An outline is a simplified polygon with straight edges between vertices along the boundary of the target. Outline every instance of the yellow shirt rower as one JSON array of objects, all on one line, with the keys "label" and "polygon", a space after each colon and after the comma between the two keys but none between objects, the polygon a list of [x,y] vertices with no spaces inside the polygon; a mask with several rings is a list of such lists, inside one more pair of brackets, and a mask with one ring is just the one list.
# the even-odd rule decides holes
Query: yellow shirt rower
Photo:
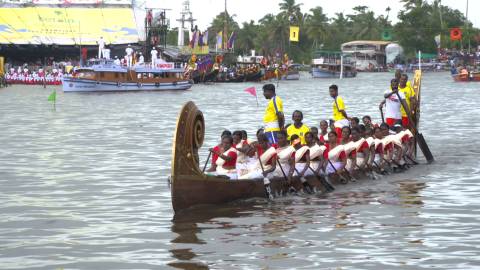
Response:
[{"label": "yellow shirt rower", "polygon": [[[398,88],[400,92],[404,93],[406,102],[410,110],[413,110],[412,106],[414,106],[416,102],[415,93],[413,89],[413,88],[408,80],[408,75],[406,74],[402,74],[400,80]],[[402,123],[403,127],[408,128],[409,128],[409,119],[407,113],[403,107],[401,105]]]},{"label": "yellow shirt rower", "polygon": [[292,135],[296,134],[295,135],[299,136],[302,145],[306,144],[305,138],[305,134],[310,130],[309,127],[302,123],[303,118],[303,114],[301,111],[295,110],[292,115],[292,120],[295,122],[287,128],[288,140],[291,140]]},{"label": "yellow shirt rower", "polygon": [[334,84],[329,87],[330,96],[334,99],[332,106],[333,108],[333,118],[334,122],[335,130],[337,134],[338,138],[341,138],[342,131],[342,127],[349,126],[350,122],[349,124],[348,116],[346,112],[346,108],[342,97],[338,96],[338,86]]},{"label": "yellow shirt rower", "polygon": [[263,86],[263,93],[265,98],[269,100],[265,112],[263,120],[264,124],[264,131],[267,136],[270,144],[277,143],[277,135],[280,130],[284,128],[284,124],[283,103],[281,99],[275,94],[275,86],[272,84],[267,84]]}]

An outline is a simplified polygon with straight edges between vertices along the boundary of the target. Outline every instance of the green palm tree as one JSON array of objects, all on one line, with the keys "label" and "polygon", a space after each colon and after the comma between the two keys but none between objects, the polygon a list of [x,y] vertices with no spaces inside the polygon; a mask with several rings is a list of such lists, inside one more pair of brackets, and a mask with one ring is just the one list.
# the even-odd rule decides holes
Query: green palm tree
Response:
[{"label": "green palm tree", "polygon": [[279,4],[281,11],[279,15],[293,24],[299,24],[302,20],[301,5],[303,4],[296,4],[295,0],[282,0],[284,1]]},{"label": "green palm tree", "polygon": [[329,23],[328,25],[329,20],[327,16],[323,12],[322,6],[321,8],[320,6],[310,9],[311,14],[308,14],[305,19],[305,30],[308,38],[313,41],[312,47],[317,47],[322,43],[329,38]]}]

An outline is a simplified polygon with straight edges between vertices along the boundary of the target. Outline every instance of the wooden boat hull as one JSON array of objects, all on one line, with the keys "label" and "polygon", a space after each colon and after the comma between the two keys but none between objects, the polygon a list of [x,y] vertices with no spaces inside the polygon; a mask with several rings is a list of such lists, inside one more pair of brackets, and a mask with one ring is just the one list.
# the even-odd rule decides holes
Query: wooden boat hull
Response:
[{"label": "wooden boat hull", "polygon": [[460,74],[452,75],[452,79],[453,78],[455,82],[480,82],[480,73],[471,73],[470,75],[468,74]]},{"label": "wooden boat hull", "polygon": [[[171,184],[171,195],[173,208],[175,212],[197,205],[208,204],[218,204],[243,199],[258,197],[266,197],[265,189],[263,179],[237,180],[230,180],[223,177],[207,175],[200,170],[199,164],[198,149],[202,146],[204,137],[205,126],[202,112],[198,109],[194,103],[190,101],[183,106],[179,115],[174,136],[172,159]],[[284,194],[288,192],[289,186],[284,178],[275,178],[270,180],[273,194]],[[324,191],[324,188],[316,177],[309,177],[308,182],[319,191]],[[300,180],[294,178],[292,185],[298,190],[302,187]]]},{"label": "wooden boat hull", "polygon": [[81,79],[70,77],[64,77],[62,83],[62,87],[64,92],[97,92],[120,91],[120,92],[127,91],[149,91],[172,90],[186,90],[192,87],[192,82],[187,80],[182,80],[177,82],[161,83],[147,83],[141,84],[133,82],[129,83],[103,82],[98,82],[93,80]]},{"label": "wooden boat hull", "polygon": [[263,76],[263,75],[262,71],[257,71],[259,72],[246,74],[245,81],[261,81]]}]

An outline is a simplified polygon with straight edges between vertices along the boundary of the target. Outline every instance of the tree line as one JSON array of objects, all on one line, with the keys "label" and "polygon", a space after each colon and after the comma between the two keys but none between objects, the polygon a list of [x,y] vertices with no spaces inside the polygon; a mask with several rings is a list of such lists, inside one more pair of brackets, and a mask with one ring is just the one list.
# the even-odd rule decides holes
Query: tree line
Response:
[{"label": "tree line", "polygon": [[[342,43],[354,40],[381,40],[382,36],[400,44],[405,50],[407,57],[415,55],[416,51],[420,50],[427,53],[434,53],[438,50],[434,37],[441,34],[441,48],[467,48],[468,44],[474,49],[480,44],[480,29],[474,27],[461,11],[442,5],[440,0],[436,0],[431,3],[423,0],[402,0],[403,8],[398,14],[398,22],[393,25],[390,16],[390,8],[385,9],[385,14],[377,15],[366,6],[357,6],[353,8],[352,14],[337,13],[332,17],[328,17],[321,6],[314,7],[304,14],[302,10],[302,5],[293,0],[282,0],[279,4],[280,10],[279,14],[267,14],[257,22],[253,21],[245,22],[240,25],[235,20],[235,15],[222,12],[215,17],[208,28],[209,44],[215,46],[217,32],[223,31],[226,22],[229,32],[236,31],[237,35],[234,49],[236,54],[247,54],[253,49],[263,55],[270,55],[288,53],[291,58],[298,62],[309,62],[315,50],[339,50]],[[289,42],[289,30],[290,26],[300,26],[300,42]],[[450,28],[461,27],[463,34],[461,41],[450,41]],[[176,31],[170,34],[168,43],[176,44]]]}]

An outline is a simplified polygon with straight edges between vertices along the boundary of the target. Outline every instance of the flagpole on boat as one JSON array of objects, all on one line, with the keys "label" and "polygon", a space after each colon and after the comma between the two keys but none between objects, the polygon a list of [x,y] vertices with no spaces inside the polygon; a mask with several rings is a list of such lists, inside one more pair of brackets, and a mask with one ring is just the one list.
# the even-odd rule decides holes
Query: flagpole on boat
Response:
[{"label": "flagpole on boat", "polygon": [[341,52],[341,57],[340,61],[341,59],[340,72],[340,79],[344,78],[343,77],[343,55]]}]

